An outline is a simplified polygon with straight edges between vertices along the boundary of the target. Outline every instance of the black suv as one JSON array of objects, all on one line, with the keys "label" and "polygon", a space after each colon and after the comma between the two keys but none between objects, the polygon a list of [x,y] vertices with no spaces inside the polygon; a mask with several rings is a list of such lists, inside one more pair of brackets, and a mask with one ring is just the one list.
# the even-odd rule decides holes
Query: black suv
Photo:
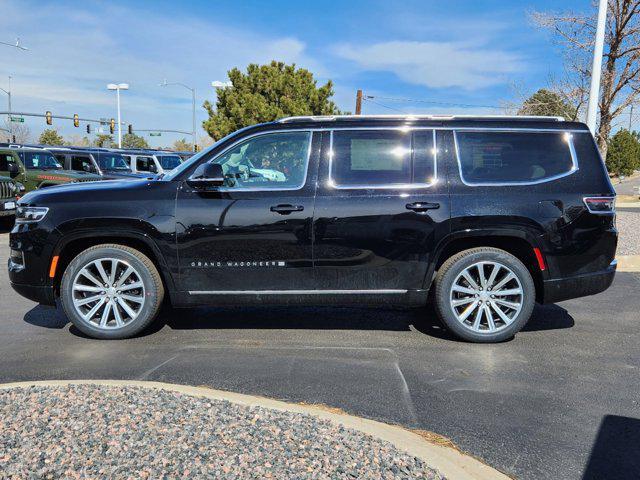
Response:
[{"label": "black suv", "polygon": [[536,301],[548,303],[602,292],[612,284],[616,267],[615,194],[591,134],[584,124],[537,117],[332,116],[289,118],[236,131],[157,180],[106,182],[54,187],[25,195],[18,204],[16,225],[11,233],[9,271],[13,289],[30,299],[53,306],[58,295],[68,317],[83,332],[97,338],[122,338],[136,334],[154,319],[167,292],[173,307],[233,304],[391,304],[424,306],[431,294],[441,321],[457,336],[475,342],[497,342],[511,337],[527,323]]}]

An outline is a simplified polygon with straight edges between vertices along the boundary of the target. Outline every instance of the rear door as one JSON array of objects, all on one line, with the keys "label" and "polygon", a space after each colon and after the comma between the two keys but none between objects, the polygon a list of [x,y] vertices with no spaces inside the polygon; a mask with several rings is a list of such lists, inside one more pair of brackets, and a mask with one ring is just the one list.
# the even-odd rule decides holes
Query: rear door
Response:
[{"label": "rear door", "polygon": [[450,205],[445,174],[437,169],[437,149],[433,130],[380,129],[335,130],[324,144],[325,149],[320,170],[320,179],[314,221],[314,254],[317,289],[336,291],[352,290],[356,293],[385,294],[401,294],[408,290],[421,289],[437,243],[449,230]]}]

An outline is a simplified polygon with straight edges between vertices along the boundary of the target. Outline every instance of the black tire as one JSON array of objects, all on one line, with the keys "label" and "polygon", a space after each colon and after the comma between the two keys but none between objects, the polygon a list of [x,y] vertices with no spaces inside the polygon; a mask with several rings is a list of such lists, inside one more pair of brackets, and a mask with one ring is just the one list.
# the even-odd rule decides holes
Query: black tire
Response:
[{"label": "black tire", "polygon": [[[140,251],[126,246],[115,244],[103,244],[88,248],[79,254],[69,263],[63,275],[60,290],[61,302],[66,315],[75,326],[86,335],[99,339],[122,339],[132,337],[146,328],[154,319],[158,313],[164,298],[164,287],[160,274],[152,261]],[[110,329],[103,329],[83,319],[74,306],[72,286],[75,278],[85,266],[96,260],[110,258],[125,261],[134,268],[144,286],[144,303],[138,315],[121,327]]]},{"label": "black tire", "polygon": [[[535,285],[532,277],[526,266],[517,258],[506,251],[490,247],[479,247],[460,252],[447,259],[440,268],[435,279],[435,286],[434,297],[437,314],[444,326],[460,339],[477,343],[491,343],[500,342],[512,338],[517,332],[521,330],[530,318],[535,304]],[[479,262],[492,262],[500,264],[508,268],[517,278],[522,288],[521,305],[520,311],[515,315],[510,323],[503,322],[501,328],[494,332],[476,332],[459,320],[451,303],[451,299],[453,284],[461,273]]]}]

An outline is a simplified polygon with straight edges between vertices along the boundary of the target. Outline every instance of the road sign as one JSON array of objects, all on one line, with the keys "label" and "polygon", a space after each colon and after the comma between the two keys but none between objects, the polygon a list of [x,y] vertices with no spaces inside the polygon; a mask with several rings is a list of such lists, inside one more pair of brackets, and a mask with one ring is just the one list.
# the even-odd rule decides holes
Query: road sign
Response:
[{"label": "road sign", "polygon": [[14,116],[10,117],[11,122],[20,123],[24,123],[24,117],[12,117]]},{"label": "road sign", "polygon": [[161,132],[151,132],[150,131],[149,136],[161,136]]}]

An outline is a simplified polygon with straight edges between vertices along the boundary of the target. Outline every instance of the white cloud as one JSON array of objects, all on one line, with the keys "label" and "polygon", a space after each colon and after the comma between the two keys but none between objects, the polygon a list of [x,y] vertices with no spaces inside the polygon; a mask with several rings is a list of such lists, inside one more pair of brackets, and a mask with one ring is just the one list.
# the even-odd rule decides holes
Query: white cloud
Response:
[{"label": "white cloud", "polygon": [[[47,109],[55,109],[54,113],[96,118],[114,116],[115,102],[113,93],[105,89],[108,82],[128,82],[132,88],[122,95],[123,121],[132,123],[139,128],[167,128],[191,130],[191,93],[180,87],[158,87],[165,77],[170,82],[181,82],[196,88],[198,122],[206,118],[206,113],[200,106],[204,100],[216,98],[209,82],[216,80],[226,80],[226,72],[233,67],[243,68],[250,63],[265,63],[274,59],[297,64],[320,74],[325,71],[322,65],[307,54],[305,42],[290,36],[267,36],[248,29],[229,27],[222,22],[183,15],[179,17],[164,12],[160,6],[154,10],[90,2],[83,6],[72,7],[25,0],[3,0],[3,13],[0,17],[0,31],[8,38],[19,36],[30,51],[3,50],[3,60],[0,64],[0,86],[5,87],[7,74],[13,76],[13,110],[41,112]],[[65,124],[61,127],[63,132],[79,132]],[[41,129],[40,123],[35,123],[34,132]]]},{"label": "white cloud", "polygon": [[468,42],[428,42],[406,41],[390,41],[370,45],[360,46],[349,44],[340,45],[334,48],[335,53],[367,70],[392,72],[405,82],[434,88],[455,87],[472,90],[505,83],[509,80],[509,76],[523,69],[523,59],[515,54],[500,50],[488,48]]}]

